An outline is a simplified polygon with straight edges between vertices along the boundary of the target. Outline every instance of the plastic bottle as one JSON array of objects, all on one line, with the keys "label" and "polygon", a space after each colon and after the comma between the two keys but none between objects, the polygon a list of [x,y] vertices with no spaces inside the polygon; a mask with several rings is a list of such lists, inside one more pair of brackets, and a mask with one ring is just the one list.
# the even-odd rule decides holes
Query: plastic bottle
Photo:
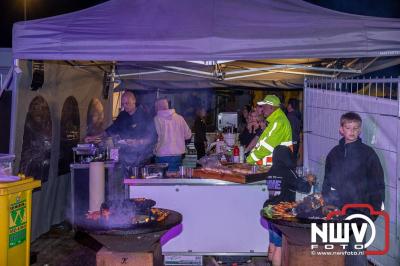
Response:
[{"label": "plastic bottle", "polygon": [[235,163],[239,163],[240,161],[240,151],[238,146],[236,145],[235,144],[233,151],[233,162]]},{"label": "plastic bottle", "polygon": [[240,145],[242,146],[239,146],[239,161],[240,163],[244,163],[244,158],[245,160],[244,155],[244,146]]},{"label": "plastic bottle", "polygon": [[217,154],[222,153],[222,144],[225,142],[218,140],[217,139],[216,146],[216,152]]}]

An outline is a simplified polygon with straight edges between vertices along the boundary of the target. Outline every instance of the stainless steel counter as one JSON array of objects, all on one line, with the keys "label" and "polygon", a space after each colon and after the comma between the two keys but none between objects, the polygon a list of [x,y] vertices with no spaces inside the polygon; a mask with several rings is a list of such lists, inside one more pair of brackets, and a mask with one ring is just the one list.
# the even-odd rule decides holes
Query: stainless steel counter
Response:
[{"label": "stainless steel counter", "polygon": [[229,185],[227,186],[235,185],[233,186],[248,185],[264,185],[265,181],[254,182],[254,183],[243,184],[232,182],[214,179],[204,179],[194,178],[190,179],[174,178],[168,178],[164,179],[124,179],[124,184],[128,185],[141,186],[174,186],[178,185],[199,186],[212,186],[216,185],[219,186],[224,186]]},{"label": "stainless steel counter", "polygon": [[[70,164],[70,168],[73,169],[89,169],[89,167],[90,163],[73,163],[75,164]],[[106,161],[105,164],[105,168],[111,168],[115,167],[116,163],[117,164],[119,163],[115,161]]]}]

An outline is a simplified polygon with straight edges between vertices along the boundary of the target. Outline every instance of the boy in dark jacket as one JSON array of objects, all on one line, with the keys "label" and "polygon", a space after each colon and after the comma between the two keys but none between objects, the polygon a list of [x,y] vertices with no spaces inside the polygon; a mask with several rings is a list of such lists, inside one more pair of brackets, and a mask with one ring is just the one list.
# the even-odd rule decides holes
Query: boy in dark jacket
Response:
[{"label": "boy in dark jacket", "polygon": [[[268,205],[274,205],[284,201],[293,202],[296,198],[296,191],[306,193],[310,192],[312,185],[315,181],[315,176],[311,175],[307,176],[307,181],[304,180],[298,177],[295,171],[296,164],[293,160],[292,154],[289,148],[285,146],[279,145],[273,149],[273,164],[266,179],[269,195],[269,199],[264,204],[264,208]],[[268,259],[272,261],[272,265],[277,266],[281,264],[282,233],[269,222],[269,227],[270,243],[268,253]]]},{"label": "boy in dark jacket", "polygon": [[[340,122],[340,133],[343,137],[339,142],[329,153],[326,160],[325,171],[325,176],[322,188],[322,194],[326,204],[335,206],[341,209],[344,204],[359,203],[370,204],[376,211],[381,210],[385,195],[384,173],[381,164],[377,155],[373,149],[362,142],[360,138],[362,120],[360,116],[353,112],[349,112],[342,115]],[[365,256],[346,256],[346,265],[367,265],[367,260]],[[369,211],[358,209],[350,211],[364,214],[370,216]],[[348,247],[353,247],[351,242]],[[377,217],[371,217],[373,220]]]},{"label": "boy in dark jacket", "polygon": [[341,123],[339,131],[343,137],[339,142],[339,145],[335,146],[329,153],[326,160],[325,171],[325,176],[322,188],[322,193],[325,200],[329,204],[342,208],[344,204],[359,203],[366,203],[372,205],[375,210],[380,210],[385,197],[384,173],[381,164],[377,155],[373,149],[367,145],[363,144],[359,136],[361,132],[361,117],[357,114],[353,112],[345,113],[341,118]]}]

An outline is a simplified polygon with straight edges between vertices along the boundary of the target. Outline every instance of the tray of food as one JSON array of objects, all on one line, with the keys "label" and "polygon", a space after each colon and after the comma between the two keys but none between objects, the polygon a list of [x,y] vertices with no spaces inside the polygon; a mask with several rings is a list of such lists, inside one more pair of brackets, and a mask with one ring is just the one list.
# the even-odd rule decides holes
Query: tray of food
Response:
[{"label": "tray of food", "polygon": [[197,169],[193,170],[193,176],[200,178],[209,178],[216,179],[233,182],[242,183],[250,183],[265,180],[266,174],[270,168],[263,166],[254,166],[242,163],[243,164],[224,164],[219,165],[207,166]]},{"label": "tray of food", "polygon": [[238,183],[242,183],[242,184],[246,183],[243,175],[240,175],[231,173],[211,171],[201,168],[199,169],[194,169],[193,172],[193,177],[205,179],[215,179],[232,182]]},{"label": "tray of food", "polygon": [[293,225],[297,226],[300,224],[304,224],[308,225],[313,222],[319,222],[326,221],[326,217],[322,210],[325,205],[324,199],[320,193],[316,193],[306,196],[302,201],[294,202],[281,202],[277,204],[273,205],[269,205],[262,209],[261,215],[266,218],[277,223],[288,225]]}]

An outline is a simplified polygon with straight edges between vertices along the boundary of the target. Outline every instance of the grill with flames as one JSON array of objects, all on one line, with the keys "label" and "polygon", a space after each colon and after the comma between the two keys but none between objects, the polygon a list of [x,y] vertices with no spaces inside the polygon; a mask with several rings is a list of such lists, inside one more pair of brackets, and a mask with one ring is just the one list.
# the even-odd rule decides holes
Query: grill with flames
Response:
[{"label": "grill with flames", "polygon": [[323,214],[322,209],[325,203],[323,198],[322,198],[321,194],[313,194],[306,197],[300,202],[281,202],[275,205],[269,205],[263,209],[263,215],[267,218],[271,219],[292,221],[307,222],[315,220],[320,220],[325,219],[325,215]]},{"label": "grill with flames", "polygon": [[151,208],[155,205],[155,201],[143,198],[136,198],[136,199],[117,201],[110,201],[102,203],[100,210],[86,213],[86,220],[89,220],[95,226],[115,228],[120,227],[122,228],[127,227],[145,225],[155,222],[161,222],[168,216],[169,211],[157,208]]},{"label": "grill with flames", "polygon": [[129,252],[148,249],[152,245],[160,240],[161,236],[173,227],[181,223],[182,219],[181,214],[176,211],[153,207],[157,203],[153,200],[142,198],[108,201],[103,203],[100,210],[92,212],[87,212],[77,217],[75,226],[80,233],[85,233],[112,251]]}]

